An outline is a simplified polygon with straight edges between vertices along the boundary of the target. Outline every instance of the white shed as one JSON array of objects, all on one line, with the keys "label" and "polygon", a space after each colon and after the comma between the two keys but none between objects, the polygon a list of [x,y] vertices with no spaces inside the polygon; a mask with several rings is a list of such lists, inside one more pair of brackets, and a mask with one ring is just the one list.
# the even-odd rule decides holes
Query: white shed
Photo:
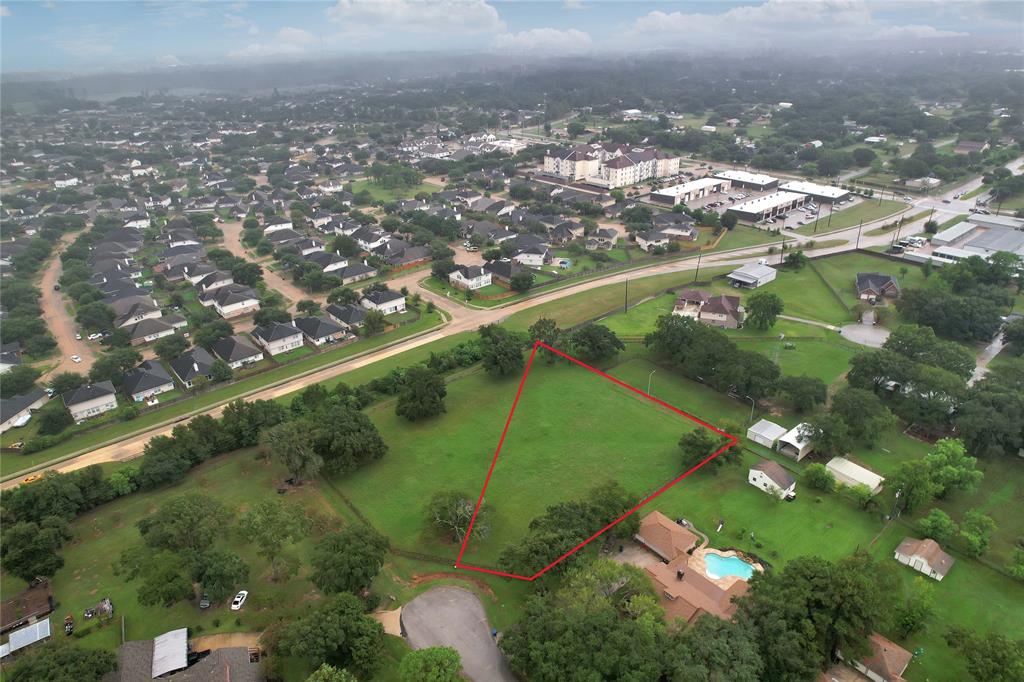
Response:
[{"label": "white shed", "polygon": [[763,446],[774,450],[779,439],[788,431],[783,427],[766,419],[762,419],[749,428],[746,435],[748,439]]},{"label": "white shed", "polygon": [[884,478],[877,474],[843,457],[837,456],[828,462],[826,467],[839,484],[851,487],[862,484],[868,487],[873,495],[881,491]]},{"label": "white shed", "polygon": [[812,429],[811,425],[807,423],[802,423],[787,432],[778,439],[778,452],[799,461],[813,450],[813,444],[811,441],[810,436]]}]

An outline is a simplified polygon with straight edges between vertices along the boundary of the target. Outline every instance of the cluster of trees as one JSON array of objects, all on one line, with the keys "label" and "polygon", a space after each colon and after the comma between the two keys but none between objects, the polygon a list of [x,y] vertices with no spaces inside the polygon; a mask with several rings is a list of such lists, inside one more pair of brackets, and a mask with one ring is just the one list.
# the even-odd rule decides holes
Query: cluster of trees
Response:
[{"label": "cluster of trees", "polygon": [[959,434],[973,453],[983,457],[1014,456],[1024,447],[1024,359],[1014,358],[989,369],[985,377],[968,389],[954,417],[954,422]]},{"label": "cluster of trees", "polygon": [[408,166],[397,163],[389,164],[378,162],[374,162],[367,171],[370,178],[384,189],[405,189],[419,185],[423,179],[422,173]]},{"label": "cluster of trees", "polygon": [[686,376],[706,383],[717,390],[735,392],[757,400],[775,394],[780,376],[779,367],[768,358],[757,352],[739,349],[731,339],[722,332],[691,319],[673,315],[664,315],[656,321],[656,330],[646,336],[645,343],[647,347]]},{"label": "cluster of trees", "polygon": [[[540,317],[528,330],[530,343],[539,341],[569,355],[589,363],[596,363],[608,361],[624,350],[625,346],[615,333],[602,324],[588,323],[571,330],[561,330],[553,319]],[[553,354],[547,353],[549,362],[554,362],[557,357]]]},{"label": "cluster of trees", "polygon": [[852,358],[848,381],[851,386],[869,391],[887,399],[892,411],[904,421],[930,431],[941,431],[949,425],[951,417],[961,404],[966,393],[966,380],[973,371],[974,361],[970,354],[957,344],[937,338],[931,328],[915,325],[901,325],[890,336],[881,349],[862,352]]},{"label": "cluster of trees", "polygon": [[0,343],[5,344],[15,342],[19,343],[23,353],[36,356],[44,355],[56,347],[56,342],[42,317],[42,311],[39,305],[41,293],[31,280],[20,277],[7,278],[0,290],[0,302],[7,314],[0,329]]}]

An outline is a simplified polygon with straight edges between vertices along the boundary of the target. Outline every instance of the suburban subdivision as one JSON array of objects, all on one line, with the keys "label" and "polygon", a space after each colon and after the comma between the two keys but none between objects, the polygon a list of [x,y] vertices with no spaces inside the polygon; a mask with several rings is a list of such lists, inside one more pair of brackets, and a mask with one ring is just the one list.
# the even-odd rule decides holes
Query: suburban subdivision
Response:
[{"label": "suburban subdivision", "polygon": [[[737,6],[591,3],[410,3],[3,3],[0,144],[0,675],[11,681],[457,682],[601,680],[700,682],[1024,681],[1024,83],[1021,13],[961,3],[911,5],[751,2]],[[741,35],[750,43],[727,54],[721,46]]]}]

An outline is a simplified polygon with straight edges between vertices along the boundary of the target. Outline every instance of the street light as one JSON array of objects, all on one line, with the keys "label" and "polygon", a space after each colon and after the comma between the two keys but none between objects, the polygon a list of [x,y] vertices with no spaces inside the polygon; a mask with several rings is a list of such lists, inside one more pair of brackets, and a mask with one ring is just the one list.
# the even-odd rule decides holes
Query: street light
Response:
[{"label": "street light", "polygon": [[649,397],[651,394],[651,384],[653,375],[656,371],[656,369],[650,372],[648,382],[647,393]]}]

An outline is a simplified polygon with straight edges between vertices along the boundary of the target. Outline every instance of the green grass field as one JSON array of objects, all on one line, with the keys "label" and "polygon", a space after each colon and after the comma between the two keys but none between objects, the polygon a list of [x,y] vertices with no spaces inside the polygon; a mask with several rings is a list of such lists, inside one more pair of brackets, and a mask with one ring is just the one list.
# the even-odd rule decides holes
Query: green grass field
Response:
[{"label": "green grass field", "polygon": [[891,216],[908,207],[904,202],[890,200],[886,199],[881,201],[869,199],[865,199],[851,207],[836,211],[832,216],[830,221],[827,212],[823,210],[819,216],[816,224],[812,223],[795,227],[791,229],[801,234],[822,234],[857,226],[862,220],[866,223]]},{"label": "green grass field", "polygon": [[368,191],[375,200],[386,202],[391,202],[412,197],[421,192],[431,193],[439,191],[444,187],[430,183],[422,183],[414,187],[402,189],[387,189],[380,186],[375,182],[371,180],[361,180],[353,183],[353,193],[357,194],[364,190]]},{"label": "green grass field", "polygon": [[713,251],[718,251],[762,245],[768,245],[781,242],[781,237],[764,230],[739,224],[733,229],[728,231]]},{"label": "green grass field", "polygon": [[[814,261],[814,266],[822,276],[839,294],[842,299],[853,308],[858,302],[855,286],[856,274],[860,272],[879,272],[896,277],[902,288],[915,288],[925,286],[926,280],[920,267],[912,263],[899,263],[887,258],[860,253],[849,253]],[[906,268],[906,275],[901,274],[901,268]]]}]

